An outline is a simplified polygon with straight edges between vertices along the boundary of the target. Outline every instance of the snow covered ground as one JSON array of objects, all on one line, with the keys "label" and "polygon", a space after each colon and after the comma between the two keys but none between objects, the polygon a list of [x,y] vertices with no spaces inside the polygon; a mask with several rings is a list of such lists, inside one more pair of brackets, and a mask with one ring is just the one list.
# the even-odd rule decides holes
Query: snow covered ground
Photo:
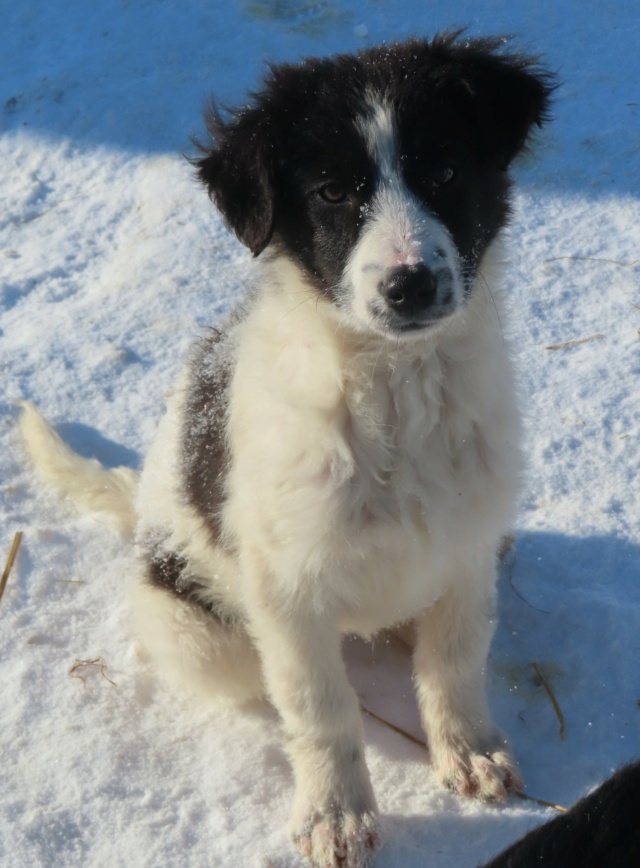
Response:
[{"label": "snow covered ground", "polygon": [[[250,279],[249,256],[229,237],[180,153],[199,126],[200,107],[212,89],[230,105],[254,84],[264,61],[342,50],[464,23],[472,34],[517,33],[520,45],[540,52],[565,82],[556,99],[555,120],[519,167],[510,282],[528,428],[529,475],[516,530],[516,546],[503,567],[500,586],[501,619],[491,658],[491,699],[499,722],[512,735],[530,794],[566,805],[640,752],[640,389],[640,15],[636,0],[506,0],[431,2],[424,0],[94,0],[2,2],[0,93],[0,569],[16,530],[24,531],[23,545],[0,606],[0,863],[8,868],[84,866],[118,868],[299,866],[285,830],[292,779],[279,743],[277,715],[264,704],[242,711],[205,706],[190,696],[167,691],[141,659],[128,623],[124,592],[134,573],[131,552],[109,528],[74,510],[40,487],[21,452],[13,398],[35,400],[74,448],[110,464],[139,465],[184,352],[206,324],[215,324]],[[515,797],[503,810],[461,801],[436,784],[420,749],[369,717],[365,722],[369,762],[383,815],[386,844],[376,864],[383,868],[472,868],[551,814]],[[407,655],[395,643],[353,643],[346,648],[354,681],[369,707],[413,732],[417,726]],[[553,706],[531,663],[537,663],[558,699],[567,725],[563,741]]]}]

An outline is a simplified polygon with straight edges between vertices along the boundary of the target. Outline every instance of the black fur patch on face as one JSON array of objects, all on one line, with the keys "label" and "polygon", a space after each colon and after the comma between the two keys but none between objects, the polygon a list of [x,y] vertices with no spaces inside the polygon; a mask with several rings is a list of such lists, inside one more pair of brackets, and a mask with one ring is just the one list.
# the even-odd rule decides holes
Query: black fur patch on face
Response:
[{"label": "black fur patch on face", "polygon": [[[330,294],[340,281],[349,255],[357,240],[366,215],[366,206],[374,194],[378,180],[378,168],[368,153],[364,142],[355,129],[355,107],[346,102],[342,105],[320,106],[313,113],[313,122],[294,127],[286,135],[283,150],[284,157],[276,170],[274,244],[277,251],[284,252],[298,261],[317,288]],[[328,193],[343,193],[345,199],[333,202],[328,199]]]},{"label": "black fur patch on face", "polygon": [[373,99],[392,108],[398,136],[398,171],[413,194],[447,227],[466,267],[473,270],[487,246],[507,220],[509,213],[507,169],[515,156],[525,147],[532,126],[544,123],[554,80],[538,68],[535,59],[503,51],[505,39],[461,39],[457,33],[427,41],[415,40],[328,59],[309,59],[298,65],[274,66],[248,108],[233,113],[227,120],[214,110],[207,121],[213,142],[194,163],[231,229],[257,256],[270,242],[275,252],[284,252],[302,265],[315,286],[331,296],[362,227],[380,179],[380,168],[366,147],[358,120],[365,117]]},{"label": "black fur patch on face", "polygon": [[184,414],[182,437],[182,492],[187,503],[195,508],[209,531],[212,542],[223,546],[221,518],[229,456],[225,433],[227,420],[228,390],[231,373],[231,364],[228,341],[222,333],[213,330],[211,335],[200,343],[190,365],[190,376]]}]

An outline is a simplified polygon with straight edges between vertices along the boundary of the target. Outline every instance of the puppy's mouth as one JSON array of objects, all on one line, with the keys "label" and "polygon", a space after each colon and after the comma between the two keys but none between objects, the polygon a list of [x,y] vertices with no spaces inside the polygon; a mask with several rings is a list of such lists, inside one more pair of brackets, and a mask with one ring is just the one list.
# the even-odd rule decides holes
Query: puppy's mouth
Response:
[{"label": "puppy's mouth", "polygon": [[454,304],[429,311],[428,316],[410,320],[402,319],[387,311],[379,311],[374,314],[373,325],[379,331],[390,337],[401,338],[407,338],[418,337],[435,329],[454,314],[456,309]]},{"label": "puppy's mouth", "polygon": [[407,334],[419,331],[422,331],[431,327],[435,322],[439,321],[439,318],[423,322],[414,321],[401,324],[394,328],[393,325],[388,326],[390,330],[398,332],[402,334]]}]

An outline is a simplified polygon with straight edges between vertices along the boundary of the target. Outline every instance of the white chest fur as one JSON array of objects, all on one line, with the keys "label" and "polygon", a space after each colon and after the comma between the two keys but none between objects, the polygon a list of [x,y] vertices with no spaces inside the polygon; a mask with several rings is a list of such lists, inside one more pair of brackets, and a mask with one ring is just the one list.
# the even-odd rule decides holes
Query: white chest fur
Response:
[{"label": "white chest fur", "polygon": [[331,308],[297,281],[281,280],[270,285],[239,329],[236,368],[230,396],[229,433],[233,457],[224,522],[241,550],[250,551],[261,560],[272,588],[279,594],[310,594],[336,609],[341,622],[366,632],[410,616],[431,603],[453,581],[456,568],[472,559],[477,548],[495,547],[509,520],[517,488],[519,431],[509,359],[494,300],[476,292],[462,315],[425,340],[402,344],[347,333],[337,322]]}]

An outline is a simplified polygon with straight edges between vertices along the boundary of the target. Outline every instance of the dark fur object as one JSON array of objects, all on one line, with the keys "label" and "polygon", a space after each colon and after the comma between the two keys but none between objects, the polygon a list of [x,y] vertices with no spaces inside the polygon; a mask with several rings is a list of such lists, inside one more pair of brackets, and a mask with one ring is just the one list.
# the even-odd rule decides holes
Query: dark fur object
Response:
[{"label": "dark fur object", "polygon": [[569,868],[635,868],[640,865],[640,761],[621,769],[596,790],[581,800],[569,811],[528,834],[483,867],[485,868]]}]

